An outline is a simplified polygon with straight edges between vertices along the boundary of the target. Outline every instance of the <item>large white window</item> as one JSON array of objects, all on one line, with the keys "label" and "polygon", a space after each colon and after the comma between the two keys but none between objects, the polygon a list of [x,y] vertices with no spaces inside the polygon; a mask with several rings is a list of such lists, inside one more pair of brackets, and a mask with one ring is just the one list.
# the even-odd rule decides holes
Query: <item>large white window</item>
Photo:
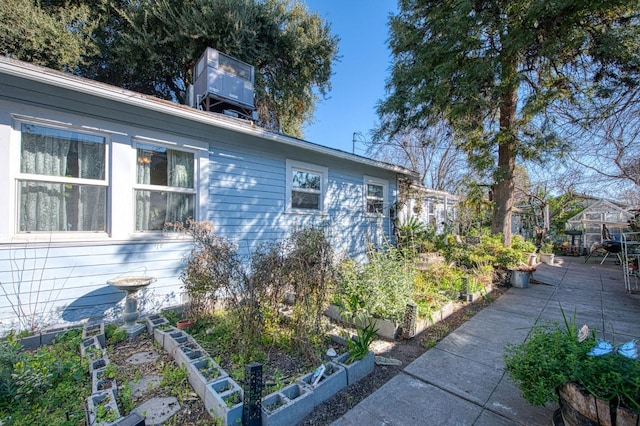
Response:
[{"label": "large white window", "polygon": [[290,160],[287,160],[286,164],[287,174],[287,182],[286,186],[287,196],[287,208],[291,211],[314,213],[319,212],[323,212],[325,207],[325,196],[328,178],[328,168]]},{"label": "large white window", "polygon": [[99,231],[106,231],[107,182],[106,167],[106,141],[104,136],[26,123],[21,123],[20,167],[17,179],[18,219],[18,232]]},{"label": "large white window", "polygon": [[0,237],[6,239],[21,235],[29,240],[53,237],[61,240],[79,238],[128,238],[137,233],[164,230],[166,222],[185,221],[190,218],[197,220],[198,206],[207,204],[208,143],[182,138],[176,141],[165,141],[141,135],[132,136],[118,129],[103,129],[97,126],[84,127],[32,117],[16,117],[14,124],[15,145],[9,148],[11,162],[7,161],[8,176],[12,177],[13,185],[0,196],[0,200],[13,207],[5,210],[4,221],[0,226]]},{"label": "large white window", "polygon": [[162,230],[167,222],[182,221],[195,217],[194,212],[196,196],[194,173],[195,167],[194,153],[173,148],[169,148],[145,143],[137,143],[136,148],[137,155],[135,193],[135,231]]},{"label": "large white window", "polygon": [[365,206],[365,210],[368,215],[383,216],[385,211],[388,187],[388,181],[371,177],[365,176],[364,179]]}]

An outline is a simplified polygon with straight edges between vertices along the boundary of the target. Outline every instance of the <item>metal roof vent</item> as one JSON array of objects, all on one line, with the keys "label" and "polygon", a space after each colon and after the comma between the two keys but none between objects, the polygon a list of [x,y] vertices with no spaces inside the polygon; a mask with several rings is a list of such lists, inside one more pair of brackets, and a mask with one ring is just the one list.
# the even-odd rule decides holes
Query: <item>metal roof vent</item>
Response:
[{"label": "metal roof vent", "polygon": [[254,109],[254,70],[253,66],[224,54],[212,48],[208,47],[194,67],[194,91],[196,106],[208,111],[221,113],[230,107],[239,108],[241,113],[249,116]]}]

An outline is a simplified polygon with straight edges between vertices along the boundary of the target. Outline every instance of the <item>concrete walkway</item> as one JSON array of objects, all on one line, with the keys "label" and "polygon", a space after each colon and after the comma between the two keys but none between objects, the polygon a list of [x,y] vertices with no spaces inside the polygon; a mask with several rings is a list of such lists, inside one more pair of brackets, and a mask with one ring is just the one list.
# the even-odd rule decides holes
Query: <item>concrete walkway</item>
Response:
[{"label": "concrete walkway", "polygon": [[335,422],[336,426],[353,425],[488,425],[552,425],[552,415],[557,406],[533,407],[522,398],[518,389],[504,372],[503,349],[506,343],[519,343],[524,341],[534,324],[557,320],[562,322],[561,307],[568,316],[576,315],[577,325],[586,324],[597,331],[597,335],[618,344],[640,336],[640,295],[625,293],[622,268],[612,262],[584,264],[584,257],[565,257],[556,260],[556,264],[552,266],[541,264],[533,275],[533,282],[528,289],[512,288],[498,299],[409,365],[399,374]]}]

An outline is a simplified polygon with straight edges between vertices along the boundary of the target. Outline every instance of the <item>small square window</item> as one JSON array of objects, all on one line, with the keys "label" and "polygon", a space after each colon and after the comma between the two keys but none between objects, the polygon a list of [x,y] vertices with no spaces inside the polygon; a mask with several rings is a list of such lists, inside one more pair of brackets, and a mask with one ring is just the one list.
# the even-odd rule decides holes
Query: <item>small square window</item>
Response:
[{"label": "small square window", "polygon": [[313,165],[289,160],[287,160],[286,168],[287,170],[287,179],[286,188],[288,201],[287,202],[287,208],[293,211],[308,212],[320,212],[324,210],[324,195],[327,184],[327,169],[323,167]]}]

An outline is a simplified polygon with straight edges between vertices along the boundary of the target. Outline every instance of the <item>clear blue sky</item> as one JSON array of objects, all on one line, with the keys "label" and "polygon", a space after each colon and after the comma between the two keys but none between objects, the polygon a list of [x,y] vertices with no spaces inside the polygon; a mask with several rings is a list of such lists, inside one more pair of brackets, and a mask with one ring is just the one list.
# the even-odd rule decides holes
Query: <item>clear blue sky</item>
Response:
[{"label": "clear blue sky", "polygon": [[[368,141],[370,132],[375,126],[377,119],[375,108],[377,102],[385,96],[385,82],[389,73],[391,60],[387,42],[389,33],[387,24],[390,13],[397,13],[397,0],[305,0],[310,10],[316,12],[330,24],[332,33],[340,38],[339,45],[340,60],[333,65],[332,89],[327,98],[317,105],[313,123],[304,129],[306,140],[326,146],[343,150],[348,152],[352,152],[352,137],[354,132],[361,132]],[[359,142],[356,146],[356,154],[363,154],[363,145]]]}]

